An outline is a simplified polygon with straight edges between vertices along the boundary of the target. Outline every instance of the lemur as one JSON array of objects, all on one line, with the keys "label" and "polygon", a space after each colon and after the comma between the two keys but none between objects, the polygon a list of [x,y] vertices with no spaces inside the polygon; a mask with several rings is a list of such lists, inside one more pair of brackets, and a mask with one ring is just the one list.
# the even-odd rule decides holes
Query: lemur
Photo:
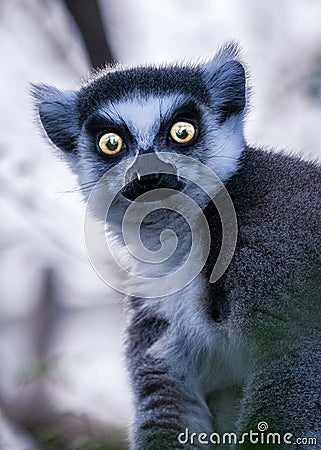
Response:
[{"label": "lemur", "polygon": [[[118,257],[126,261],[128,249],[122,235],[122,218],[127,208],[145,195],[140,204],[149,203],[148,195],[169,188],[171,200],[175,203],[175,192],[193,196],[209,226],[210,240],[209,252],[199,274],[179,290],[165,295],[126,295],[126,303],[129,322],[126,337],[126,355],[134,399],[134,417],[130,435],[130,449],[135,450],[201,448],[247,448],[256,444],[247,440],[249,431],[260,433],[258,448],[298,449],[302,448],[321,449],[321,255],[321,168],[318,162],[309,162],[283,152],[247,146],[242,129],[248,103],[247,76],[236,45],[230,44],[222,47],[212,60],[203,63],[154,66],[104,68],[92,75],[76,90],[64,91],[45,85],[34,86],[33,92],[43,130],[77,175],[85,200],[89,199],[99,180],[107,173],[104,183],[99,187],[101,198],[110,196],[115,182],[119,188],[107,225]],[[181,173],[180,159],[187,158],[207,167],[221,180],[233,203],[237,221],[237,240],[232,259],[224,272],[214,283],[210,283],[210,275],[220,250],[223,231],[220,215],[215,203],[220,190],[211,198]],[[176,211],[161,208],[150,213],[141,224],[141,237],[149,251],[159,250],[159,237],[164,227],[174,229],[179,238],[177,252],[166,261],[150,266],[150,275],[155,278],[159,272],[163,285],[176,264],[187,259],[192,242],[186,222]],[[259,423],[265,423],[269,432],[281,434],[281,442],[263,441]],[[144,171],[138,159],[147,154],[157,160],[156,169]],[[299,443],[302,437],[316,439],[309,447]],[[223,433],[232,433],[236,440],[224,443]],[[190,169],[195,181],[198,173],[191,162]],[[105,222],[105,215],[96,212],[97,219]],[[134,264],[139,272],[140,262],[137,258]]]}]

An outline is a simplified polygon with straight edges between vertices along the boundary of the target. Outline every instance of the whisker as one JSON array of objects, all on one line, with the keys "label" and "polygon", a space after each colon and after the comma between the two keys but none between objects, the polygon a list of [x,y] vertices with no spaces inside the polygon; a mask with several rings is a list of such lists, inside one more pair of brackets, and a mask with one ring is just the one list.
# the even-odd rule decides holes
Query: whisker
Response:
[{"label": "whisker", "polygon": [[99,182],[99,178],[98,180],[87,182],[82,183],[70,189],[65,190],[56,192],[61,194],[60,198],[64,195],[68,194],[79,193],[87,193],[99,188],[103,187],[107,185],[107,183],[100,183],[98,187],[97,184]]},{"label": "whisker", "polygon": [[211,156],[216,159],[217,158],[222,158],[234,160],[239,160],[239,158],[237,157],[230,156],[220,155],[219,154]]},{"label": "whisker", "polygon": [[64,194],[65,193],[75,193],[80,192],[86,189],[89,189],[94,186],[97,182],[96,180],[96,182],[84,183],[67,190],[61,191],[60,192]]}]

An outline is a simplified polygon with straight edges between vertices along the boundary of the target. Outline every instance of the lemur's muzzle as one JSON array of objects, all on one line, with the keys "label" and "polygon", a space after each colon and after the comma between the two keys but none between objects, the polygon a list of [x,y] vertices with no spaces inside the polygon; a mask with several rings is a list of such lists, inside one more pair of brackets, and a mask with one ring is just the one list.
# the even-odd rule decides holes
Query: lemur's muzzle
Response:
[{"label": "lemur's muzzle", "polygon": [[152,152],[144,155],[139,155],[133,164],[128,170],[126,174],[126,184],[121,193],[128,199],[133,201],[141,195],[149,191],[162,188],[171,189],[177,191],[181,191],[184,185],[184,183],[177,174],[175,166],[172,164],[161,160],[156,153]]}]

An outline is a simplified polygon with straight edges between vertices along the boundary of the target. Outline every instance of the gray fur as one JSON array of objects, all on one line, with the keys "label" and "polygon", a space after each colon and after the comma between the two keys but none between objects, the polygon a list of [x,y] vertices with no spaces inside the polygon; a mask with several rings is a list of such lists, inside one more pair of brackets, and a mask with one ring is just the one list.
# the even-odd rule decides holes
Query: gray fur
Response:
[{"label": "gray fur", "polygon": [[[224,48],[211,62],[194,66],[146,67],[127,69],[103,70],[73,93],[63,93],[48,87],[35,87],[37,103],[43,127],[54,144],[62,150],[78,177],[86,199],[96,182],[109,167],[117,166],[118,160],[149,151],[179,151],[168,144],[163,138],[172,116],[181,104],[189,104],[199,125],[199,136],[194,145],[184,150],[186,154],[204,163],[217,173],[224,182],[233,200],[238,219],[239,234],[236,251],[231,264],[222,278],[212,286],[209,282],[209,275],[219,248],[220,227],[218,215],[211,203],[202,204],[214,237],[209,259],[201,274],[181,292],[159,299],[129,298],[127,303],[129,319],[126,347],[127,360],[134,394],[135,417],[131,435],[131,449],[138,450],[196,448],[211,448],[201,444],[180,444],[177,436],[187,428],[194,433],[233,432],[240,436],[251,429],[256,432],[259,421],[268,422],[271,432],[292,433],[294,437],[317,437],[318,443],[314,446],[280,444],[279,449],[321,448],[321,317],[320,310],[321,290],[320,231],[321,227],[320,202],[321,170],[319,164],[262,149],[249,148],[244,141],[242,126],[247,97],[245,73],[234,45]],[[96,136],[110,126],[124,127],[124,121],[130,144],[121,156],[105,159],[96,151]],[[154,222],[143,228],[143,236],[153,247],[155,238],[169,223],[175,228],[184,227],[175,214],[164,212],[152,216]],[[116,243],[120,237],[119,222],[127,201],[119,199],[112,229]],[[120,173],[109,183],[125,183],[125,173]],[[182,245],[179,260],[185,257],[189,247]],[[187,191],[196,198],[200,195],[190,186]],[[220,448],[249,448],[243,445]],[[123,249],[117,244],[121,258]]]}]

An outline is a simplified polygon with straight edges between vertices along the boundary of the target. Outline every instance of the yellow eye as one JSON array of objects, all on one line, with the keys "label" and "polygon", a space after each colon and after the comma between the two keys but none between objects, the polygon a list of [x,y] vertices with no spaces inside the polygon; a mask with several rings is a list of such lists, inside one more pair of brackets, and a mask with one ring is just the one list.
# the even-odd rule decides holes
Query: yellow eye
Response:
[{"label": "yellow eye", "polygon": [[99,146],[102,152],[108,155],[114,155],[118,153],[121,150],[123,146],[123,142],[122,138],[118,135],[114,133],[105,133],[99,140]]},{"label": "yellow eye", "polygon": [[195,130],[194,126],[190,123],[186,122],[176,122],[172,127],[170,131],[170,134],[173,140],[178,143],[186,143],[192,140],[195,135]]}]

